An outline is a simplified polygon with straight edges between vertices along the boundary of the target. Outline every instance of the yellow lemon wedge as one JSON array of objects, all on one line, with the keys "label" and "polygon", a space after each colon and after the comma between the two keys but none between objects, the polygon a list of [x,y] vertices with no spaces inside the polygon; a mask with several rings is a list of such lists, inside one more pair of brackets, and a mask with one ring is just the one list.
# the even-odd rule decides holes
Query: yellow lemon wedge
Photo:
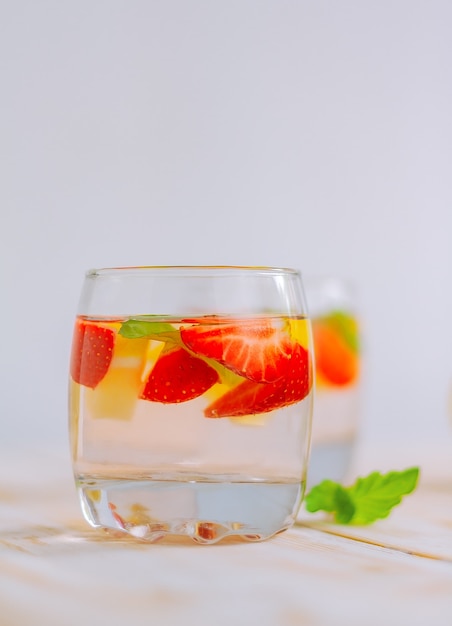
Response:
[{"label": "yellow lemon wedge", "polygon": [[95,389],[85,389],[86,407],[91,417],[127,420],[132,418],[142,384],[141,376],[146,360],[149,341],[145,338],[141,339],[130,339],[124,338],[120,335],[116,335],[114,351],[108,372]]},{"label": "yellow lemon wedge", "polygon": [[287,319],[288,331],[292,339],[292,340],[304,347],[305,349],[309,349],[311,346],[311,336],[309,322],[307,319],[304,319]]}]

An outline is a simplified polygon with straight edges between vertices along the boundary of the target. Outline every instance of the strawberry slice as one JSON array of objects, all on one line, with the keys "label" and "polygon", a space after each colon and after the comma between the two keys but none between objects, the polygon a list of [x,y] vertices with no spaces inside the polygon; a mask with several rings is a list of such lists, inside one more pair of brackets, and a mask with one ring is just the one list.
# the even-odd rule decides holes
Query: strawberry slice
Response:
[{"label": "strawberry slice", "polygon": [[201,395],[219,381],[218,373],[204,361],[190,354],[183,348],[173,345],[161,353],[147,379],[140,397],[146,400],[164,403],[178,403],[188,401]]},{"label": "strawberry slice", "polygon": [[70,366],[70,371],[72,379],[76,382],[87,387],[94,388],[99,384],[106,374],[109,368],[111,362],[115,340],[115,334],[113,330],[100,326],[96,323],[81,319],[77,319],[74,330]]},{"label": "strawberry slice", "polygon": [[283,376],[292,356],[293,345],[288,334],[273,324],[270,320],[262,319],[238,321],[232,323],[200,324],[181,328],[180,334],[183,342],[194,353],[213,359],[239,375],[255,382],[274,382]]},{"label": "strawberry slice", "polygon": [[316,360],[316,367],[319,374],[323,379],[333,385],[340,386],[345,386],[350,384],[357,379],[359,371],[359,361],[358,356],[339,334],[336,329],[331,327],[327,322],[318,320],[313,322],[313,329],[314,345]]},{"label": "strawberry slice", "polygon": [[258,383],[247,380],[227,392],[207,407],[204,412],[205,417],[211,418],[230,417],[236,417],[269,412],[300,401],[308,394],[312,384],[312,376],[311,367],[307,350],[299,344],[295,344],[291,354],[290,366],[286,370],[285,376],[272,383]]}]

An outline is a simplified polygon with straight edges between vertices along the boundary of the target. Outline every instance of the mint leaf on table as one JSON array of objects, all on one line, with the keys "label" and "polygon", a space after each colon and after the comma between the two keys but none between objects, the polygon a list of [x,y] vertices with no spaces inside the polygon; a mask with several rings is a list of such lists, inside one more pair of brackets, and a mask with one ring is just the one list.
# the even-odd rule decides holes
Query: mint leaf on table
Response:
[{"label": "mint leaf on table", "polygon": [[355,514],[356,507],[346,489],[338,483],[330,480],[325,480],[311,490],[305,499],[305,506],[308,511],[313,513],[321,510],[334,514],[335,521],[339,523],[349,523]]},{"label": "mint leaf on table", "polygon": [[384,474],[373,472],[366,477],[359,477],[354,484],[348,487],[344,487],[338,483],[330,480],[324,480],[318,485],[312,488],[305,498],[305,507],[308,512],[324,511],[333,514],[334,521],[341,524],[365,525],[370,524],[378,519],[386,518],[394,507],[400,504],[403,496],[412,492],[416,487],[419,476],[419,467],[414,467],[401,471],[394,471]]}]

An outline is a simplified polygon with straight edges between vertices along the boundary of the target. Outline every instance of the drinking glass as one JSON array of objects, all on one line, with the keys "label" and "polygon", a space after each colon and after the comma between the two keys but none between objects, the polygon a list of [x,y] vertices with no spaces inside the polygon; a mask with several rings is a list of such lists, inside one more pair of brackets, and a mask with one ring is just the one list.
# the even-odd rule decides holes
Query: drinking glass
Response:
[{"label": "drinking glass", "polygon": [[356,288],[352,283],[336,276],[308,276],[305,281],[306,294],[313,332],[316,370],[315,374],[316,388],[312,432],[312,442],[310,462],[308,474],[308,487],[326,479],[341,481],[345,479],[352,463],[358,431],[361,406],[361,337]]},{"label": "drinking glass", "polygon": [[92,526],[119,531],[150,542],[169,536],[184,536],[201,543],[214,543],[230,535],[249,540],[265,539],[292,526],[303,498],[310,445],[313,375],[311,330],[300,273],[296,270],[261,267],[166,267],[103,268],[86,272],[74,328],[69,381],[70,435],[74,475],[84,517]]}]

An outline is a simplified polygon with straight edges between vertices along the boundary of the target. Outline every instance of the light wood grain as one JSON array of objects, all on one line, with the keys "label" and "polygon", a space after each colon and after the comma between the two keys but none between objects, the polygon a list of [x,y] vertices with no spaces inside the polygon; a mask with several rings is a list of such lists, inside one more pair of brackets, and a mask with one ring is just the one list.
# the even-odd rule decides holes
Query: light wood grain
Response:
[{"label": "light wood grain", "polygon": [[430,485],[423,486],[386,520],[365,528],[339,527],[317,519],[309,521],[302,516],[296,527],[266,542],[245,544],[235,542],[206,546],[172,541],[148,545],[132,539],[119,539],[89,528],[81,518],[68,462],[64,454],[37,454],[33,457],[17,453],[15,460],[3,456],[0,470],[8,470],[8,481],[4,480],[0,492],[0,626],[156,625],[161,626],[197,625],[326,626],[400,625],[419,626],[449,626],[452,622],[452,517],[447,483],[435,489]]}]

